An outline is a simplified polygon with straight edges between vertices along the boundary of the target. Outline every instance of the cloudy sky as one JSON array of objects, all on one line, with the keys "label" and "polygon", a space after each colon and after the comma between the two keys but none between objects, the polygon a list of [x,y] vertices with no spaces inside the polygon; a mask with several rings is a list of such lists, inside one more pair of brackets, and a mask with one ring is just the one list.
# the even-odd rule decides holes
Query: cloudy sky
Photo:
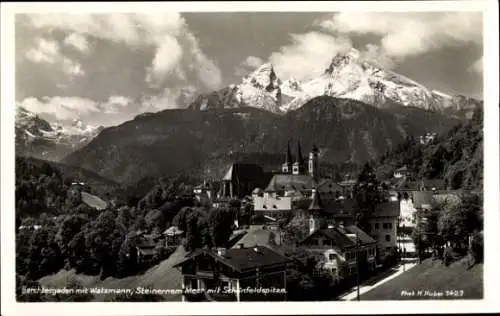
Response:
[{"label": "cloudy sky", "polygon": [[353,47],[361,51],[362,55],[427,86],[451,94],[457,93],[482,98],[482,13],[364,13],[356,12],[334,13],[297,13],[261,12],[256,13],[162,13],[142,15],[118,14],[64,14],[18,15],[16,19],[16,99],[19,104],[52,120],[70,120],[78,118],[89,124],[115,125],[130,119],[139,113],[178,107],[196,93],[214,90],[239,81],[246,74],[265,62],[272,62],[280,79],[292,77],[303,80],[316,76],[326,68],[334,55]]}]

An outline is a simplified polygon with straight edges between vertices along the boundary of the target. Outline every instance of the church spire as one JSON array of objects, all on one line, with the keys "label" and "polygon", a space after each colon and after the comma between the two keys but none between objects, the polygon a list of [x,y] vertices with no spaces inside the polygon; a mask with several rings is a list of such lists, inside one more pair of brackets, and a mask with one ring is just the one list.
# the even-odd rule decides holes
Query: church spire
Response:
[{"label": "church spire", "polygon": [[283,173],[287,174],[292,172],[292,166],[293,164],[292,159],[292,155],[290,147],[290,142],[288,141],[287,145],[287,149],[285,161],[282,165],[282,173]]},{"label": "church spire", "polygon": [[287,150],[285,163],[288,164],[292,164],[292,155],[290,146],[290,142],[288,140],[287,145]]},{"label": "church spire", "polygon": [[300,141],[299,139],[297,142],[297,154],[296,159],[293,165],[293,174],[296,175],[304,174],[306,171],[306,166],[304,162],[304,156],[303,158],[302,153]]}]

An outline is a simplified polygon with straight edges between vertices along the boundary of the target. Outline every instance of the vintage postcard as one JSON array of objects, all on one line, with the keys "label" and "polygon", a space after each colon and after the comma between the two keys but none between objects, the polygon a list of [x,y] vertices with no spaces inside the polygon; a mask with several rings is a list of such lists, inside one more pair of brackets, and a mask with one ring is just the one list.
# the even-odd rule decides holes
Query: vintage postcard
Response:
[{"label": "vintage postcard", "polygon": [[394,2],[138,3],[2,4],[2,300],[6,316],[32,314],[227,314],[354,313],[469,312],[494,311],[498,287],[499,172],[498,165],[498,7],[494,1]]}]

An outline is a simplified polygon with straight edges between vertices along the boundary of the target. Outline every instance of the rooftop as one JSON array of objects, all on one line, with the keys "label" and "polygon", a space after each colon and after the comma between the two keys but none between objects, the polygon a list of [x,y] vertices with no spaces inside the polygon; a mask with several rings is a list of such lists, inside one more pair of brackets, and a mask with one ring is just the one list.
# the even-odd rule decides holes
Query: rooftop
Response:
[{"label": "rooftop", "polygon": [[201,249],[197,250],[191,254],[184,260],[174,266],[180,266],[186,262],[192,260],[196,260],[197,256],[206,255],[213,257],[217,261],[232,268],[240,273],[259,268],[269,267],[277,265],[285,265],[290,262],[290,259],[264,246],[255,246],[257,247],[245,248],[235,248],[227,249],[223,255],[219,255],[215,249]]},{"label": "rooftop", "polygon": [[244,181],[260,181],[264,178],[264,174],[263,170],[260,166],[256,164],[240,163],[233,163],[230,167],[223,179],[227,181],[233,180]]},{"label": "rooftop", "polygon": [[351,248],[356,246],[356,240],[346,235],[349,234],[358,234],[359,241],[361,245],[368,245],[377,242],[370,237],[360,229],[353,225],[344,227],[331,227],[323,229],[318,230],[304,239],[301,243],[305,242],[313,236],[322,235],[334,242],[336,246],[340,247],[342,249]]}]

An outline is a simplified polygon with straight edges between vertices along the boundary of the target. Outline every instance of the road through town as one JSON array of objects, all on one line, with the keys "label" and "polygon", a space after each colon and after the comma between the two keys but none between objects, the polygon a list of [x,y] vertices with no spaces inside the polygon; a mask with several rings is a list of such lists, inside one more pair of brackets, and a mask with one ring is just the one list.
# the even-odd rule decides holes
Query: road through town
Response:
[{"label": "road through town", "polygon": [[[414,267],[417,263],[412,261],[408,262],[407,260],[404,265],[402,264],[397,267],[393,268],[393,273],[382,279],[377,281],[378,276],[374,276],[374,277],[365,281],[360,285],[360,289],[359,294],[362,295],[370,291],[384,283],[400,275],[406,271]],[[356,300],[357,298],[357,286],[354,286],[347,292],[338,297],[339,300],[347,301]]]}]

